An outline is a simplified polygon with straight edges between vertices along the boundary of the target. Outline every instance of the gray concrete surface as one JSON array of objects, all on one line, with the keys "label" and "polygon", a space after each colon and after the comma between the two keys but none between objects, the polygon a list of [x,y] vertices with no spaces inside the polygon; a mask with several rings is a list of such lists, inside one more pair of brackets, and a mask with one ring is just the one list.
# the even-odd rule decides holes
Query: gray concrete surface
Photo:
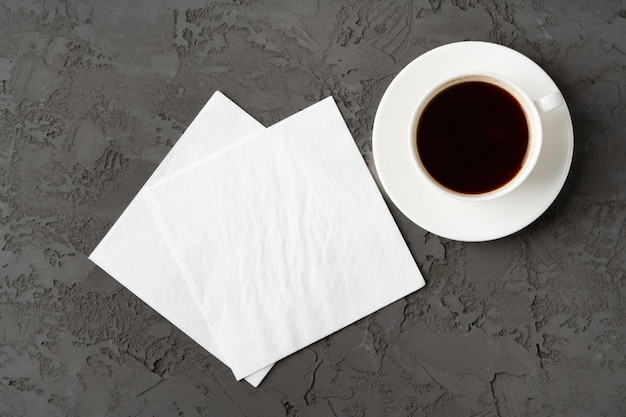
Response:
[{"label": "gray concrete surface", "polygon": [[[626,416],[625,271],[626,263],[626,117],[624,101],[626,66],[626,3],[622,1],[367,1],[188,1],[0,0],[0,416],[550,416]],[[426,288],[280,362],[258,389],[234,381],[231,371],[90,262],[86,258],[216,88],[224,92],[267,126],[332,93],[373,173],[371,130],[377,104],[394,75],[415,57],[441,44],[465,39],[486,40],[510,46],[541,64],[562,89],[573,114],[576,147],[571,173],[559,198],[539,220],[515,235],[494,242],[467,244],[441,239],[417,227],[390,206],[428,283]]]}]

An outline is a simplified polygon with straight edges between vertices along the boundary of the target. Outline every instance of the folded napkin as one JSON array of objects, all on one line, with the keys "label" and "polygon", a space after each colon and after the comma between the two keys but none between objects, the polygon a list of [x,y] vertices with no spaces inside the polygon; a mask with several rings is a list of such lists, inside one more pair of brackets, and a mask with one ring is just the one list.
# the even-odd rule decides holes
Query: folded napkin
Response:
[{"label": "folded napkin", "polygon": [[[203,347],[227,365],[231,366],[220,349],[199,305],[178,266],[156,223],[145,196],[146,188],[243,139],[253,133],[264,130],[263,126],[219,92],[213,95],[125,211],[89,257],[95,263]],[[271,367],[271,366],[245,378],[254,386],[258,386]]]},{"label": "folded napkin", "polygon": [[273,363],[422,287],[424,281],[363,160],[334,101],[328,98],[148,188],[146,195],[179,266],[201,305],[226,362],[240,379]]}]

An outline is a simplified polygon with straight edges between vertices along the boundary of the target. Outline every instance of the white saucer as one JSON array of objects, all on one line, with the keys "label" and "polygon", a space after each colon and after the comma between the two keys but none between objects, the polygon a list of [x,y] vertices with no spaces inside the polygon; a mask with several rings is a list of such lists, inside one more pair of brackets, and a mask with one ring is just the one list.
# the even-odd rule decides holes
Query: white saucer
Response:
[{"label": "white saucer", "polygon": [[496,199],[482,202],[464,202],[444,195],[429,187],[418,173],[409,146],[407,131],[415,105],[427,88],[460,71],[486,71],[499,73],[515,82],[534,100],[558,90],[552,79],[535,63],[525,56],[507,47],[485,42],[460,42],[446,45],[425,53],[406,66],[391,83],[383,96],[376,114],[373,129],[373,153],[375,164],[381,183],[391,199],[402,212],[415,223],[426,230],[443,237],[461,241],[486,241],[500,238],[521,230],[540,216],[556,198],[564,183],[571,165],[574,144],[572,121],[566,105],[541,115],[543,127],[543,143],[539,159],[533,171],[524,183],[508,194]]}]

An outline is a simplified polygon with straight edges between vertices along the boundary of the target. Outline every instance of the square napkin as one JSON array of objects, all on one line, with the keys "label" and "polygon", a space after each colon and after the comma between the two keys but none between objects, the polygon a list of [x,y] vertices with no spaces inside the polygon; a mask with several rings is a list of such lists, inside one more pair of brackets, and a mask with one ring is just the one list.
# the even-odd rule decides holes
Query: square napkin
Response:
[{"label": "square napkin", "polygon": [[180,267],[198,299],[229,365],[238,379],[273,363],[422,287],[424,281],[362,158],[334,101],[328,98],[214,155],[192,167],[149,188],[146,194]]},{"label": "square napkin", "polygon": [[[147,182],[89,257],[95,263],[204,348],[228,365],[204,316],[203,311],[178,266],[156,223],[145,196],[146,187],[154,184],[243,139],[253,133],[261,131],[265,128],[222,94],[216,91]],[[271,367],[245,378],[254,386],[258,386]]]}]

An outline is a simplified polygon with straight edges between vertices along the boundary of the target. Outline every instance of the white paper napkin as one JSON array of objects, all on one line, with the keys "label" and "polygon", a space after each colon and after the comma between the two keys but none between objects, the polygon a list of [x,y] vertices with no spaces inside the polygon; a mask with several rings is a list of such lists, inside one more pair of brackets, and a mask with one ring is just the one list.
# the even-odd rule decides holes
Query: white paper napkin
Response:
[{"label": "white paper napkin", "polygon": [[[227,365],[231,366],[220,349],[199,305],[178,266],[156,223],[145,197],[145,189],[178,172],[256,132],[263,131],[264,127],[222,94],[217,91],[200,112],[122,215],[89,257],[95,263],[203,347]],[[246,378],[253,386],[257,386],[272,366]]]},{"label": "white paper napkin", "polygon": [[422,287],[424,281],[361,156],[334,101],[328,98],[148,189],[147,196],[173,252],[199,300],[228,364],[238,379],[275,362]]}]

